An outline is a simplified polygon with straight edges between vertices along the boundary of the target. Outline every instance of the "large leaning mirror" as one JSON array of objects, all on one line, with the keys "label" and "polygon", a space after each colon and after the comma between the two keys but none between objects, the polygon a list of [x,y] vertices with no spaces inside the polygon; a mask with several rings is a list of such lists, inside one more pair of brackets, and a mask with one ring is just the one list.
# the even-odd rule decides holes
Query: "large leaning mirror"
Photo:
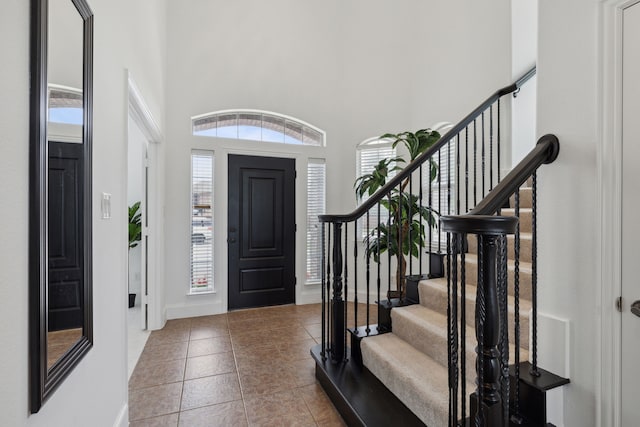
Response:
[{"label": "large leaning mirror", "polygon": [[91,183],[93,14],[85,0],[32,0],[31,84],[30,189],[29,269],[30,305],[30,411],[37,412],[44,402],[91,348],[93,342],[92,323]]}]

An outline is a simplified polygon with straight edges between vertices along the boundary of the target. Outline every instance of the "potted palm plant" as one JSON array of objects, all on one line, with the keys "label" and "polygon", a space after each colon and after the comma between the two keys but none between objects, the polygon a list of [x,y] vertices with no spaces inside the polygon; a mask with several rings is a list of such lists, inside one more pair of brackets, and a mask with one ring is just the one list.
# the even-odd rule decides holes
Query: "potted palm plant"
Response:
[{"label": "potted palm plant", "polygon": [[[435,227],[437,212],[429,206],[422,206],[418,196],[407,191],[411,178],[405,178],[400,185],[392,190],[390,197],[383,198],[380,203],[389,213],[389,221],[385,223],[380,223],[370,231],[365,240],[366,248],[365,252],[367,257],[373,257],[375,262],[379,262],[380,255],[386,251],[397,259],[396,272],[396,291],[389,291],[388,299],[397,298],[404,302],[406,294],[406,282],[407,256],[419,257],[420,248],[425,247],[425,223],[430,227]],[[391,171],[402,169],[400,165],[407,162],[402,156],[383,159],[375,166],[373,171],[358,178],[354,184],[356,195],[360,199],[366,195],[371,196],[381,187],[386,184]],[[422,129],[415,132],[403,132],[396,134],[387,133],[380,137],[393,141],[391,147],[395,148],[401,143],[405,146],[409,155],[409,162],[414,160],[440,139],[440,134],[436,131],[429,129]],[[430,158],[428,165],[430,183],[437,178],[438,170],[438,165]]]},{"label": "potted palm plant", "polygon": [[[140,207],[141,201],[136,202],[128,208],[128,214],[129,218],[128,227],[129,239],[128,248],[129,252],[131,249],[136,247],[141,240],[142,229],[142,225]],[[131,293],[129,288],[129,309],[135,305],[135,299],[136,295],[135,293]]]}]

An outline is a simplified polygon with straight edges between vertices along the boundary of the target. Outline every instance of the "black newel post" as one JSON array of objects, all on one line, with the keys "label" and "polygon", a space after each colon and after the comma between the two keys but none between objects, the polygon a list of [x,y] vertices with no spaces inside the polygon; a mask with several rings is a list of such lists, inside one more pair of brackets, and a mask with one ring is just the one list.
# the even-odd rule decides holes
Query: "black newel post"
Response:
[{"label": "black newel post", "polygon": [[468,215],[463,216],[448,216],[441,218],[443,230],[451,233],[478,234],[478,273],[475,324],[477,342],[476,377],[476,390],[470,397],[471,426],[480,427],[490,426],[495,427],[506,426],[501,396],[502,378],[501,354],[500,347],[509,343],[501,343],[501,323],[508,320],[501,318],[498,288],[498,273],[505,266],[499,265],[499,261],[505,263],[506,259],[498,257],[498,243],[501,237],[515,232],[518,218],[496,216]]},{"label": "black newel post", "polygon": [[477,425],[486,426],[502,426],[504,422],[500,391],[501,387],[500,382],[501,373],[499,343],[501,321],[498,301],[497,282],[497,245],[498,235],[479,235],[479,258],[475,322],[478,345],[476,349],[477,355],[476,363],[477,381],[477,390],[471,395],[471,415]]},{"label": "black newel post", "polygon": [[334,236],[332,256],[333,272],[333,296],[331,301],[333,318],[333,334],[331,337],[331,355],[333,361],[342,361],[344,353],[345,318],[344,317],[344,301],[342,293],[343,285],[342,273],[343,269],[343,264],[341,242],[341,234],[342,224],[337,222],[333,224],[334,228]]}]

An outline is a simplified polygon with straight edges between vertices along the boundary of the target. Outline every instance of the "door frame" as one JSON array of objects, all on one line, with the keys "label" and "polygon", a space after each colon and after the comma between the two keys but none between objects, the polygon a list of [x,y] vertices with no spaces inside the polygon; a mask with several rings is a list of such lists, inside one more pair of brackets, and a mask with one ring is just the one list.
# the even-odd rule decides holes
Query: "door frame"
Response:
[{"label": "door frame", "polygon": [[[151,234],[146,248],[141,244],[147,255],[142,254],[143,264],[142,268],[148,272],[145,278],[148,285],[146,295],[143,291],[144,283],[141,283],[141,304],[147,304],[147,316],[146,327],[151,330],[160,329],[164,324],[164,310],[158,304],[162,299],[164,288],[162,278],[165,274],[160,274],[159,269],[163,264],[162,259],[163,237],[160,216],[162,206],[161,191],[161,168],[160,147],[163,136],[159,127],[138,88],[130,71],[127,71],[128,79],[128,116],[132,119],[142,132],[146,140],[143,159],[142,170],[148,169],[143,180],[143,185],[148,185],[147,206],[144,206],[142,212],[148,214],[148,228],[143,231],[143,236]],[[148,182],[144,182],[148,177]],[[142,312],[144,318],[144,308]]]},{"label": "door frame", "polygon": [[599,138],[597,155],[598,185],[596,198],[600,206],[597,216],[600,230],[597,245],[600,262],[598,268],[601,288],[601,292],[597,299],[601,314],[596,350],[599,369],[596,372],[596,421],[599,427],[621,427],[621,388],[622,384],[621,361],[621,334],[622,330],[621,313],[616,309],[615,302],[621,294],[622,241],[622,63],[623,11],[640,0],[601,0],[599,10],[599,44],[598,48],[599,78],[600,83],[598,104],[600,121]]}]

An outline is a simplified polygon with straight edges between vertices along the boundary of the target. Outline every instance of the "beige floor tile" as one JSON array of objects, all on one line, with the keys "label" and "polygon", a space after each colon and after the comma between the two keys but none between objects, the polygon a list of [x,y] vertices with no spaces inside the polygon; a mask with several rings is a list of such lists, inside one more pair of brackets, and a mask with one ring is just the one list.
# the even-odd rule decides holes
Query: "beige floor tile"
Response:
[{"label": "beige floor tile", "polygon": [[241,371],[239,374],[243,395],[245,399],[248,397],[269,395],[278,392],[292,389],[296,387],[296,377],[287,366],[261,366],[253,369]]},{"label": "beige floor tile", "polygon": [[344,426],[345,424],[341,417],[320,385],[316,381],[316,383],[306,386],[296,390],[303,398],[316,422],[320,426]]},{"label": "beige floor tile", "polygon": [[189,380],[184,382],[182,398],[181,410],[194,409],[200,407],[242,399],[238,378],[236,373],[231,373]]},{"label": "beige floor tile", "polygon": [[180,412],[179,426],[184,427],[244,427],[248,425],[243,400],[234,401]]},{"label": "beige floor tile", "polygon": [[190,340],[198,340],[207,338],[218,337],[229,337],[229,330],[226,326],[216,325],[197,324],[191,328],[190,333]]}]

